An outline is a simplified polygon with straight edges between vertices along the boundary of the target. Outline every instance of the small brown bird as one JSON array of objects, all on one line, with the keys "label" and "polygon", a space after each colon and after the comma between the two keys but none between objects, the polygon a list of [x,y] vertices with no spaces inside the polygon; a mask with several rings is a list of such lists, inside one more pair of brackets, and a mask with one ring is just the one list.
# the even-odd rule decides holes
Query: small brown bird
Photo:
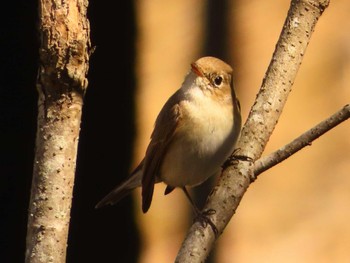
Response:
[{"label": "small brown bird", "polygon": [[[198,185],[219,172],[223,163],[232,153],[241,129],[241,118],[239,102],[236,97],[232,82],[232,68],[220,59],[212,57],[204,57],[191,64],[191,68],[182,85],[167,101],[160,112],[156,120],[154,129],[144,158],[125,182],[118,186],[97,204],[96,208],[109,204],[113,205],[137,187],[142,186],[142,210],[146,214],[151,204],[155,183],[164,182],[167,186],[165,194],[169,193],[176,187],[182,188],[193,206],[194,205],[185,187]],[[197,212],[199,211],[195,206]]]}]

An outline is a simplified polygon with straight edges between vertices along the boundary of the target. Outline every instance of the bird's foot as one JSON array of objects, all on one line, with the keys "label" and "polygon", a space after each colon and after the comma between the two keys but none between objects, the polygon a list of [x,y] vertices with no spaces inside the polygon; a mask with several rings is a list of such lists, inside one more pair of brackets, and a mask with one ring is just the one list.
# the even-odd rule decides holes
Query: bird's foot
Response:
[{"label": "bird's foot", "polygon": [[213,209],[209,209],[202,212],[197,213],[196,216],[195,221],[197,221],[201,224],[203,228],[206,228],[208,224],[211,227],[214,233],[216,239],[218,237],[218,233],[219,233],[217,228],[215,225],[208,216],[215,214],[217,212]]},{"label": "bird's foot", "polygon": [[234,151],[228,158],[224,163],[222,166],[222,169],[226,169],[227,167],[232,165],[237,164],[238,161],[254,162],[253,158],[246,156],[236,154],[240,151],[239,147],[238,149],[235,149]]}]

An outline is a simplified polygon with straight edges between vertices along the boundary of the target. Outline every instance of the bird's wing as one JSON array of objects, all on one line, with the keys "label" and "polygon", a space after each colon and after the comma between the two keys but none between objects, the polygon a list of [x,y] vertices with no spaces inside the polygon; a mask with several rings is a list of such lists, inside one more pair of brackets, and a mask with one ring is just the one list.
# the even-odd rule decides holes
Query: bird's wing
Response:
[{"label": "bird's wing", "polygon": [[142,187],[142,209],[145,214],[148,210],[151,203],[154,189],[154,185],[160,172],[162,161],[166,153],[167,149],[176,133],[178,126],[179,119],[181,118],[181,111],[178,103],[180,100],[181,93],[179,90],[171,96],[168,100],[159,114],[157,118],[153,132],[151,136],[151,141],[147,149],[143,170]]}]

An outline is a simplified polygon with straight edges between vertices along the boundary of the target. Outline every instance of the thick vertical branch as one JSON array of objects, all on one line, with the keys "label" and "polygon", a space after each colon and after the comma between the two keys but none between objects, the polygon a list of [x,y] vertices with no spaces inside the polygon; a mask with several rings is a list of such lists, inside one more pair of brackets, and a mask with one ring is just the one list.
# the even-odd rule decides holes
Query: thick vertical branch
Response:
[{"label": "thick vertical branch", "polygon": [[39,0],[39,29],[41,44],[39,52],[40,56],[40,62],[37,83],[38,94],[39,92],[36,146],[31,194],[29,209],[26,248],[26,262],[65,262],[67,242],[77,151],[81,117],[84,93],[87,87],[87,77],[90,44],[89,31],[89,23],[86,16],[88,0],[80,0],[62,1],[58,0]]},{"label": "thick vertical branch", "polygon": [[[255,160],[260,157],[276,124],[284,106],[301,63],[312,33],[319,18],[329,3],[329,0],[292,0],[288,14],[270,64],[255,102],[251,110],[247,120],[242,130],[241,137],[237,145],[240,150],[239,155],[243,155]],[[215,225],[221,234],[235,212],[253,177],[253,162],[243,161],[238,161],[224,171],[217,186],[216,186],[208,200],[204,210],[213,209],[217,212],[209,217]],[[192,225],[179,253],[175,262],[204,262],[215,242],[216,238],[210,226],[203,228],[199,222]]]}]

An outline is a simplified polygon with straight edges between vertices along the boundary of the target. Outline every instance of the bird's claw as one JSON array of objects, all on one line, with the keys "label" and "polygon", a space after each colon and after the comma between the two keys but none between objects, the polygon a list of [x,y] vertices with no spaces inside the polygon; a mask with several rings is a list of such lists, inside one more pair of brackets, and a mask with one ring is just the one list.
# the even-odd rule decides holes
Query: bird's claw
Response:
[{"label": "bird's claw", "polygon": [[217,212],[213,209],[209,209],[199,213],[198,213],[195,220],[199,222],[202,226],[204,228],[206,228],[208,224],[211,227],[214,233],[216,239],[218,237],[218,233],[219,233],[217,228],[215,225],[208,216],[215,214]]},{"label": "bird's claw", "polygon": [[236,154],[241,150],[239,149],[235,149],[235,150],[228,158],[224,163],[222,166],[222,169],[226,169],[227,167],[232,165],[237,164],[238,160],[239,161],[253,162],[253,158],[246,156]]}]

